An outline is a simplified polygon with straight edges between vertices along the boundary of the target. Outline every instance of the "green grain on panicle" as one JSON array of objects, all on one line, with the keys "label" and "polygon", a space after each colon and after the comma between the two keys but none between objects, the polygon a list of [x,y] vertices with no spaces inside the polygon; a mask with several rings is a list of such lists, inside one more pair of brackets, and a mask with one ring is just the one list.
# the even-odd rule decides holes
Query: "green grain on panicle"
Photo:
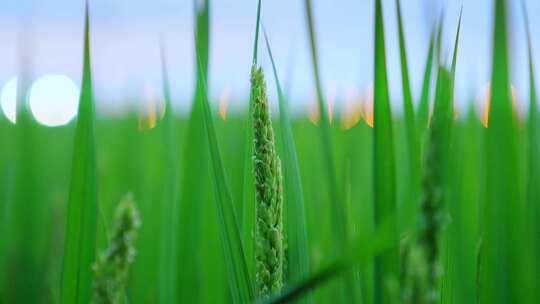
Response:
[{"label": "green grain on panicle", "polygon": [[283,245],[283,191],[281,171],[281,163],[276,151],[274,133],[271,123],[270,114],[266,90],[266,85],[262,69],[253,66],[251,83],[252,83],[254,105],[253,112],[254,146],[253,162],[255,181],[256,207],[256,232],[255,241],[256,279],[257,291],[260,296],[267,296],[280,290],[283,284],[283,262],[284,258]]},{"label": "green grain on panicle", "polygon": [[90,56],[89,20],[87,7],[85,19],[84,60],[82,84],[73,154],[71,182],[68,206],[66,235],[64,247],[61,299],[61,303],[89,303],[91,298],[92,277],[93,277],[91,266],[95,259],[96,233],[98,204],[97,197],[97,187],[94,133],[94,108]]},{"label": "green grain on panicle", "polygon": [[134,242],[136,238],[138,229],[141,223],[137,208],[131,194],[127,194],[122,200],[116,208],[115,217],[113,224],[112,236],[109,242],[109,246],[98,257],[96,262],[93,267],[95,274],[93,302],[97,304],[122,304],[128,279],[129,266],[133,263],[136,253]]}]

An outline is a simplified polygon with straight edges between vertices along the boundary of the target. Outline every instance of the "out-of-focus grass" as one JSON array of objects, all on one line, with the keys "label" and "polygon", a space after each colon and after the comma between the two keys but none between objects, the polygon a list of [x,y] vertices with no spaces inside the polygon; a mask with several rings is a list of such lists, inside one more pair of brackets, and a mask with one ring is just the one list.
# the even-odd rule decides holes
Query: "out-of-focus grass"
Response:
[{"label": "out-of-focus grass", "polygon": [[[278,150],[283,163],[285,194],[285,227],[286,261],[283,293],[273,296],[268,302],[299,301],[323,303],[389,303],[401,297],[400,267],[407,266],[398,254],[404,237],[415,240],[429,221],[438,223],[437,229],[428,230],[439,265],[440,283],[433,287],[443,303],[536,303],[538,280],[533,273],[538,269],[538,225],[539,137],[533,59],[529,54],[530,86],[529,117],[518,117],[511,104],[506,1],[496,0],[491,97],[488,126],[482,125],[473,107],[454,113],[454,87],[459,35],[454,42],[454,55],[448,69],[442,59],[442,17],[432,31],[425,67],[408,66],[404,30],[408,23],[397,14],[405,112],[393,116],[388,88],[387,51],[385,44],[382,1],[376,1],[374,18],[374,126],[366,123],[367,118],[351,122],[336,109],[333,121],[329,122],[321,84],[311,1],[305,1],[310,46],[321,121],[314,125],[305,115],[290,113],[278,78],[279,62],[268,52],[257,53],[257,37],[255,33],[254,58],[270,55],[278,95],[279,115],[274,122]],[[251,160],[251,126],[249,113],[228,113],[225,119],[216,117],[207,90],[210,37],[210,2],[195,4],[196,78],[192,111],[185,117],[172,112],[166,76],[164,82],[165,113],[131,112],[122,117],[93,116],[88,43],[85,48],[85,65],[78,121],[56,129],[39,126],[26,111],[21,111],[16,126],[0,118],[0,227],[5,237],[0,238],[0,303],[29,303],[88,302],[95,242],[105,249],[111,217],[118,201],[126,192],[132,192],[139,206],[143,224],[135,244],[138,254],[131,270],[126,294],[129,303],[222,303],[255,301],[251,285],[254,281],[253,230],[255,220]],[[409,73],[424,71],[418,110],[412,109],[414,85],[408,81]],[[420,213],[420,199],[429,195],[441,205],[434,214]],[[430,170],[429,185],[417,190],[413,175]],[[437,67],[438,87],[433,101],[431,90],[433,64]],[[429,110],[432,102],[435,110],[430,121]]]}]

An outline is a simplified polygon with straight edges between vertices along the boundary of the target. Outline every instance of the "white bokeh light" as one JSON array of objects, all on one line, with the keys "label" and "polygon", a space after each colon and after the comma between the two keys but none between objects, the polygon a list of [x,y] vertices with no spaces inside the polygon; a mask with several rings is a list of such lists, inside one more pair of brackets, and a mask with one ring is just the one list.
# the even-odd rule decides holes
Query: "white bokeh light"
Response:
[{"label": "white bokeh light", "polygon": [[64,125],[71,121],[77,113],[79,94],[79,89],[71,79],[64,75],[58,75],[50,74],[41,77],[35,81],[30,90],[29,101],[30,109],[35,119],[43,125],[52,127]]},{"label": "white bokeh light", "polygon": [[11,78],[4,86],[1,93],[0,98],[0,103],[2,111],[4,115],[10,122],[15,123],[16,121],[16,109],[17,87],[18,82],[16,77]]}]

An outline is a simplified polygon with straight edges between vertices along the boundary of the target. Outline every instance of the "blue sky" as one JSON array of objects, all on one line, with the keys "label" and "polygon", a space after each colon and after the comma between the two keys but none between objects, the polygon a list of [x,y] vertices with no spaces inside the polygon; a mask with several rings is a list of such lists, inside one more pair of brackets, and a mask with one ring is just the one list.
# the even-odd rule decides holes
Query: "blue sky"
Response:
[{"label": "blue sky", "polygon": [[[128,100],[142,98],[160,98],[159,40],[165,42],[175,103],[179,109],[188,107],[193,88],[193,2],[188,0],[90,0],[92,31],[92,50],[95,85],[99,108],[112,111],[123,108]],[[82,32],[84,0],[7,0],[0,2],[0,86],[16,75],[19,68],[18,52],[21,34],[31,37],[34,51],[33,72],[36,77],[46,74],[64,74],[79,82],[81,70]],[[463,4],[463,30],[457,75],[458,102],[462,104],[470,97],[479,96],[490,75],[490,60],[492,0],[402,0],[408,51],[415,97],[418,95],[431,25],[443,6],[446,8],[445,25],[445,46],[450,51],[460,8]],[[372,82],[373,34],[373,0],[313,0],[320,55],[322,77],[327,95],[337,95],[337,102],[356,91],[362,92]],[[238,105],[242,105],[247,95],[256,7],[256,0],[213,0],[211,4],[211,95],[214,101],[227,92]],[[292,103],[299,107],[307,105],[315,95],[309,55],[302,0],[265,0],[263,4],[263,22],[269,34],[282,81],[290,84]],[[510,31],[513,66],[513,77],[520,99],[527,99],[526,63],[523,18],[518,0],[510,0],[512,21]],[[396,29],[394,0],[383,0],[392,99],[396,109],[401,107],[401,82]],[[540,0],[527,0],[536,59],[540,58]],[[261,63],[268,69],[269,64],[265,49],[261,48]],[[275,96],[274,87],[269,83],[270,96]]]}]

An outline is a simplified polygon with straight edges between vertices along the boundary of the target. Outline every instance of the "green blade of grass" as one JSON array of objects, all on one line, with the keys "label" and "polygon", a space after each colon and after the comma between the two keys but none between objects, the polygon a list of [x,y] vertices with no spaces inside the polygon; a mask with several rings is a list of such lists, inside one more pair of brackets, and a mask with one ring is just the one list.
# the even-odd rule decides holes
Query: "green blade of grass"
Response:
[{"label": "green blade of grass", "polygon": [[[278,76],[276,67],[266,32],[264,34],[267,49],[272,65],[278,96],[280,116],[281,135],[284,150],[283,157],[283,168],[285,196],[285,204],[287,205],[286,220],[287,225],[286,230],[286,235],[288,247],[287,255],[288,269],[288,282],[297,282],[307,276],[309,272],[309,255],[303,191],[301,181],[299,165],[291,123],[288,111],[288,106],[284,96]],[[308,297],[306,303],[311,302],[311,298]]]},{"label": "green blade of grass", "polygon": [[454,135],[454,101],[455,79],[459,46],[459,40],[461,29],[462,14],[461,10],[456,33],[450,72],[444,70],[443,77],[448,77],[447,83],[442,85],[448,86],[447,96],[441,96],[435,101],[448,104],[442,108],[443,113],[434,113],[434,121],[437,121],[433,127],[430,134],[431,155],[427,155],[432,163],[431,168],[426,164],[427,175],[432,177],[430,184],[441,189],[439,209],[453,219],[449,225],[443,221],[438,220],[437,235],[437,242],[443,244],[439,259],[444,269],[442,276],[441,291],[441,296],[444,302],[455,302],[458,298],[462,303],[474,298],[466,293],[467,289],[466,282],[469,277],[463,265],[467,253],[460,247],[465,238],[460,231],[462,227],[462,216],[456,194],[454,190],[453,177],[459,174],[458,168],[463,169],[458,165],[464,160],[455,158],[456,147]]},{"label": "green blade of grass", "polygon": [[[310,50],[316,89],[318,105],[318,109],[320,114],[320,130],[319,134],[324,157],[324,165],[326,172],[326,177],[330,193],[330,205],[326,208],[330,209],[331,219],[330,223],[333,235],[331,246],[332,250],[331,254],[335,256],[341,250],[346,246],[349,235],[345,212],[345,205],[338,189],[334,151],[332,143],[331,128],[321,81],[318,59],[318,55],[312,4],[311,0],[305,0],[304,5],[309,36]],[[343,295],[347,297],[349,301],[356,302],[358,296],[354,289],[358,284],[353,276],[348,275],[344,277],[344,282],[338,290],[341,290]]]},{"label": "green blade of grass", "polygon": [[251,301],[253,293],[249,276],[235,210],[231,195],[228,187],[215,132],[213,119],[208,100],[205,96],[203,100],[204,120],[208,138],[214,176],[214,182],[216,198],[216,205],[220,227],[220,236],[223,249],[231,295],[234,303],[245,303]]},{"label": "green blade of grass", "polygon": [[406,130],[408,162],[407,166],[409,179],[408,188],[408,198],[405,203],[405,210],[399,214],[404,214],[404,218],[400,224],[399,231],[403,231],[407,227],[411,226],[414,222],[414,213],[417,209],[420,189],[420,175],[419,171],[420,165],[420,156],[418,136],[415,119],[410,81],[405,39],[401,10],[401,5],[400,0],[396,0],[399,41],[401,68],[402,83],[403,95],[403,104]]},{"label": "green blade of grass", "polygon": [[442,54],[443,35],[444,31],[444,20],[445,8],[443,7],[441,14],[441,16],[439,20],[436,39],[436,53],[437,65],[443,65]]},{"label": "green blade of grass", "polygon": [[[213,118],[208,98],[206,82],[203,82],[202,106],[203,110],[203,120],[207,137],[211,159],[213,175],[213,182],[215,190],[215,201],[219,227],[220,237],[227,273],[227,277],[231,296],[234,303],[245,303],[250,302],[253,298],[253,289],[248,270],[238,221],[234,203],[228,185],[215,130]],[[198,55],[197,58],[197,65],[199,69],[203,68]]]},{"label": "green blade of grass", "polygon": [[417,125],[420,141],[422,141],[426,130],[429,116],[430,100],[431,83],[432,79],[433,69],[435,42],[435,28],[431,35],[425,67],[423,78],[420,101],[418,108],[417,119],[418,127]]},{"label": "green blade of grass", "polygon": [[161,198],[160,215],[160,237],[159,282],[160,293],[159,298],[165,303],[177,303],[175,282],[177,278],[177,248],[178,234],[177,236],[178,219],[177,214],[178,184],[176,158],[176,139],[173,123],[173,112],[170,94],[167,64],[163,45],[161,45],[162,83],[163,96],[165,103],[165,111],[163,119],[163,144],[164,156],[166,165],[165,170],[165,178],[163,188],[163,197]]},{"label": "green blade of grass", "polygon": [[84,50],[84,59],[83,74],[73,155],[71,183],[68,207],[66,235],[65,239],[61,297],[61,303],[89,303],[91,299],[91,292],[93,275],[91,266],[95,259],[97,215],[98,204],[97,199],[97,188],[94,129],[94,107],[90,57],[89,18],[87,5],[85,17]]},{"label": "green blade of grass", "polygon": [[335,163],[333,151],[331,143],[330,126],[320,77],[314,25],[311,0],[305,0],[305,8],[309,33],[311,56],[314,73],[317,94],[318,106],[321,117],[320,137],[325,159],[325,163],[327,174],[327,178],[330,189],[332,204],[335,204],[330,208],[332,211],[332,227],[334,230],[338,246],[342,246],[346,243],[347,233],[344,218],[343,209],[336,183],[335,168]]},{"label": "green blade of grass", "polygon": [[6,238],[10,244],[6,251],[8,262],[5,275],[8,280],[4,302],[34,302],[42,296],[41,292],[43,278],[39,270],[43,265],[41,261],[43,253],[40,249],[43,245],[42,228],[47,210],[39,191],[39,182],[38,173],[35,169],[39,162],[39,156],[36,145],[39,137],[37,133],[38,124],[32,116],[28,103],[28,99],[31,82],[31,59],[26,49],[22,49],[20,62],[21,70],[17,86],[16,99],[16,123],[14,127],[15,140],[14,144],[15,156],[14,160],[13,194],[10,210],[9,228],[5,231],[10,231]]},{"label": "green blade of grass", "polygon": [[452,61],[451,69],[452,83],[451,92],[453,97],[454,92],[455,82],[457,63],[458,53],[459,49],[459,45],[461,30],[461,25],[463,13],[463,8],[461,8],[456,35],[454,45]]},{"label": "green blade of grass", "polygon": [[519,171],[519,152],[517,142],[517,124],[512,105],[510,87],[509,60],[507,36],[507,0],[496,0],[494,9],[493,56],[491,92],[491,104],[489,112],[489,126],[487,130],[486,163],[487,203],[485,207],[485,228],[483,240],[480,303],[506,303],[510,302],[531,303],[537,302],[530,298],[533,291],[530,262],[527,256],[529,251],[524,239],[525,234],[523,221],[526,217],[522,205],[522,198],[520,194],[521,184],[521,177]]},{"label": "green blade of grass", "polygon": [[[253,185],[254,185],[253,166],[252,158],[253,152],[253,110],[253,87],[250,92],[246,125],[244,149],[242,206],[242,215],[241,220],[242,236],[246,258],[248,265],[248,270],[251,277],[254,276],[255,269],[254,244],[253,239],[255,223],[255,195]],[[260,23],[261,5],[263,1],[259,0],[258,3],[255,29],[252,64],[255,66],[258,60],[258,42]]]},{"label": "green blade of grass", "polygon": [[178,254],[177,277],[176,291],[171,291],[176,294],[178,302],[199,302],[201,297],[201,270],[198,266],[202,264],[201,255],[193,254],[193,248],[201,248],[201,222],[204,215],[206,194],[206,186],[209,179],[208,143],[205,138],[203,103],[204,96],[207,94],[205,84],[208,78],[209,38],[209,13],[210,1],[205,1],[200,6],[198,1],[194,1],[195,43],[195,51],[198,64],[195,69],[196,81],[191,113],[187,127],[187,132],[183,147],[182,170],[180,178],[180,189],[185,190],[180,192],[179,210],[177,223],[178,227],[178,238],[176,250]]},{"label": "green blade of grass", "polygon": [[453,121],[453,106],[451,88],[452,82],[451,73],[443,67],[439,66],[436,97],[427,146],[425,150],[423,183],[422,220],[423,226],[419,234],[419,241],[424,249],[428,271],[428,292],[438,293],[439,279],[438,269],[446,264],[445,248],[441,248],[441,233],[444,228],[449,192],[448,175],[452,125]]},{"label": "green blade of grass", "polygon": [[[536,86],[536,78],[534,70],[533,50],[532,47],[530,26],[525,1],[521,1],[523,12],[527,38],[529,77],[529,110],[528,133],[528,156],[529,168],[527,184],[527,202],[526,207],[530,212],[530,232],[534,238],[531,240],[535,246],[535,256],[540,257],[540,242],[537,237],[540,231],[540,162],[537,155],[540,155],[540,132],[538,118],[537,91]],[[535,279],[535,288],[537,291],[537,300],[540,296],[540,280],[537,276]],[[540,273],[540,262],[536,260],[536,272]]]},{"label": "green blade of grass", "polygon": [[[373,138],[374,158],[374,214],[376,227],[380,225],[381,220],[396,213],[396,193],[394,149],[392,126],[392,119],[388,87],[384,30],[381,0],[376,0],[375,7],[375,47],[374,52],[375,56],[374,73],[374,134]],[[394,249],[386,252],[375,259],[375,304],[391,303],[393,297],[399,294],[398,284],[399,272],[399,249]],[[392,233],[397,233],[397,228],[395,224],[389,228]],[[395,285],[396,290],[390,291],[388,284]]]}]

